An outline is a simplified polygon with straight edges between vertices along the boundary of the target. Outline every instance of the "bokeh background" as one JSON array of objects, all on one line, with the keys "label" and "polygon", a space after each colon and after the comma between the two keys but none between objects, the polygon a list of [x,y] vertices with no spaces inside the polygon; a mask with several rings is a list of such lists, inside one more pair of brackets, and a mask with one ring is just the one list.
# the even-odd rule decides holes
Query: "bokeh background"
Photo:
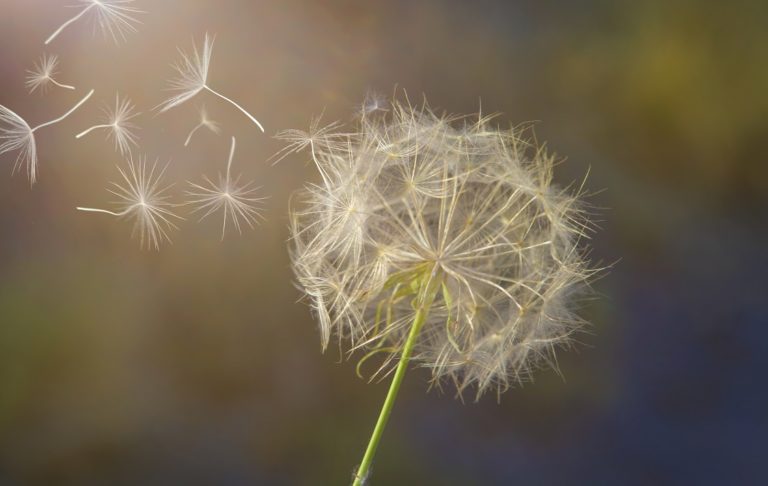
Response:
[{"label": "bokeh background", "polygon": [[[0,0],[0,100],[34,124],[60,115],[89,88],[97,89],[92,101],[63,123],[39,132],[40,180],[31,190],[24,174],[11,175],[14,155],[0,156],[0,485],[346,485],[367,441],[388,384],[366,384],[337,353],[322,354],[314,322],[293,283],[286,250],[288,195],[317,176],[302,157],[292,157],[273,167],[267,160],[282,144],[270,136],[285,128],[307,128],[312,117],[324,111],[324,121],[348,120],[368,90],[392,93],[396,86],[450,113],[496,112],[512,124],[534,121],[536,136],[565,159],[556,177],[565,184],[591,170],[587,185],[602,222],[592,242],[594,260],[614,267],[594,285],[599,297],[585,305],[583,314],[595,324],[578,350],[559,354],[563,378],[548,370],[539,373],[535,384],[472,404],[426,388],[428,377],[421,369],[409,373],[375,463],[374,485],[647,485],[768,484],[765,465],[768,430],[768,321],[765,314],[768,187],[768,3],[761,1],[488,1],[136,0],[144,24],[119,47],[94,32],[89,22],[74,23],[46,50],[42,40],[75,12],[65,0]],[[234,166],[264,187],[267,220],[258,229],[220,242],[218,220],[187,221],[160,252],[141,251],[126,222],[73,210],[78,205],[104,207],[113,199],[106,190],[120,158],[99,133],[76,141],[72,135],[91,125],[118,90],[141,107],[142,151],[169,163],[168,175],[181,193],[184,181],[223,170],[230,133],[240,140]],[[240,102],[267,126],[265,136],[235,110],[206,95],[160,116],[150,110],[163,100],[177,46],[187,49],[207,31],[217,34],[210,84]],[[78,86],[78,94],[62,90],[29,96],[24,89],[25,72],[43,52],[60,55],[60,81]],[[181,146],[203,101],[225,134],[199,132],[189,148]]]}]

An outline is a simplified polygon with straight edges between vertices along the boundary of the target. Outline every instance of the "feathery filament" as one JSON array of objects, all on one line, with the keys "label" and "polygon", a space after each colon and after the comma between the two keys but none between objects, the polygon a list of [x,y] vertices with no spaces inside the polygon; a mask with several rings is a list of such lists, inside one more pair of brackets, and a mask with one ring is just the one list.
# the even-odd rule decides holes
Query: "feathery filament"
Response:
[{"label": "feathery filament", "polygon": [[64,89],[75,90],[74,86],[59,83],[53,78],[57,73],[58,61],[58,57],[54,55],[49,56],[44,54],[41,58],[35,65],[33,69],[27,71],[28,75],[25,84],[31,94],[39,88],[41,93],[47,92],[51,84]]},{"label": "feathery filament", "polygon": [[107,130],[107,138],[113,140],[115,145],[115,150],[118,150],[123,157],[129,156],[133,148],[138,146],[135,132],[139,127],[131,121],[141,113],[135,112],[135,107],[128,98],[121,100],[119,94],[116,96],[114,106],[108,104],[103,109],[104,116],[102,124],[98,124],[91,127],[76,135],[75,138],[79,139],[83,137],[94,130],[103,129]]},{"label": "feathery filament", "polygon": [[236,140],[233,136],[225,175],[219,177],[219,183],[214,183],[209,177],[204,177],[205,185],[189,183],[191,190],[186,192],[190,199],[188,203],[196,207],[193,212],[203,212],[201,220],[215,212],[223,209],[222,241],[225,237],[228,220],[241,235],[243,222],[253,229],[258,220],[262,219],[260,203],[266,198],[256,196],[259,188],[254,186],[252,181],[244,184],[239,183],[240,176],[232,177],[231,168],[236,146]]},{"label": "feathery filament", "polygon": [[202,50],[198,51],[197,46],[193,44],[193,52],[189,54],[179,49],[182,60],[173,66],[178,75],[169,82],[169,89],[177,93],[156,107],[161,114],[193,98],[201,91],[205,90],[231,104],[245,115],[264,133],[264,128],[258,120],[240,105],[231,99],[214,90],[208,86],[208,76],[214,41],[213,37],[206,32]]},{"label": "feathery filament", "polygon": [[116,211],[86,207],[76,207],[79,211],[105,214],[120,218],[128,218],[133,220],[133,237],[138,236],[142,248],[159,250],[160,244],[165,241],[170,242],[169,230],[178,229],[174,221],[180,219],[171,209],[175,205],[170,202],[167,192],[171,185],[165,185],[161,182],[168,165],[159,170],[156,161],[149,166],[146,157],[135,158],[131,157],[127,159],[125,168],[118,166],[118,170],[122,178],[121,183],[114,182],[109,192],[118,198]]},{"label": "feathery filament", "polygon": [[83,9],[76,15],[64,23],[46,39],[45,44],[49,44],[68,26],[90,13],[94,18],[94,28],[99,27],[104,35],[109,34],[116,43],[120,40],[125,40],[127,32],[137,32],[136,24],[141,23],[133,16],[144,12],[129,5],[135,0],[78,0]]},{"label": "feathery filament", "polygon": [[35,132],[40,129],[61,122],[73,113],[93,95],[93,89],[87,95],[62,116],[36,126],[32,127],[20,116],[5,106],[0,105],[0,154],[19,150],[14,167],[13,172],[19,171],[22,165],[26,166],[27,173],[31,184],[35,184],[37,177],[37,166],[38,162]]}]

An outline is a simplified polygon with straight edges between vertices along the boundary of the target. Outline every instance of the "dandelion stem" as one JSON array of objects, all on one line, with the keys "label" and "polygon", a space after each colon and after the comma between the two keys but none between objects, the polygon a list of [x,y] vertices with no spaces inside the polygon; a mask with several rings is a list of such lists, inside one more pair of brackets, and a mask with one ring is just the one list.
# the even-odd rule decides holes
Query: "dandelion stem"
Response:
[{"label": "dandelion stem", "polygon": [[231,167],[235,151],[236,145],[236,140],[234,136],[230,139],[232,140],[230,152],[228,160],[226,175],[227,186],[228,185],[229,185],[231,169]]},{"label": "dandelion stem", "polygon": [[39,129],[48,126],[52,125],[61,121],[65,119],[75,111],[93,95],[94,91],[93,89],[73,107],[70,110],[60,117],[32,128],[30,132],[34,132]]},{"label": "dandelion stem", "polygon": [[76,139],[79,139],[96,129],[104,128],[108,128],[112,126],[113,125],[106,124],[102,124],[100,125],[96,125],[89,128],[80,133],[75,136]]},{"label": "dandelion stem", "polygon": [[205,124],[201,123],[194,128],[192,130],[189,134],[184,144],[185,147],[187,147],[190,142],[193,135],[196,131],[204,125]]},{"label": "dandelion stem", "polygon": [[396,370],[376,424],[361,463],[355,474],[353,486],[363,486],[366,482],[375,453],[392,410],[407,368],[418,335],[426,319],[430,304],[425,304],[417,311],[409,334],[406,341]]},{"label": "dandelion stem", "polygon": [[262,132],[266,132],[259,121],[238,104],[232,100],[221,94],[212,89],[206,85],[203,87],[213,94],[219,97],[228,102],[237,108],[259,127]]},{"label": "dandelion stem", "polygon": [[66,27],[80,19],[84,15],[93,7],[98,4],[94,2],[90,5],[86,7],[78,14],[63,24],[52,34],[45,40],[45,45],[47,45],[55,39]]},{"label": "dandelion stem", "polygon": [[121,212],[115,212],[107,210],[94,208],[76,207],[76,210],[86,212],[90,212],[101,213],[119,217],[125,216],[131,210],[136,206],[134,205]]},{"label": "dandelion stem", "polygon": [[59,87],[71,90],[74,90],[77,89],[73,86],[60,83],[51,77],[49,77],[50,81],[57,86],[59,86]]}]

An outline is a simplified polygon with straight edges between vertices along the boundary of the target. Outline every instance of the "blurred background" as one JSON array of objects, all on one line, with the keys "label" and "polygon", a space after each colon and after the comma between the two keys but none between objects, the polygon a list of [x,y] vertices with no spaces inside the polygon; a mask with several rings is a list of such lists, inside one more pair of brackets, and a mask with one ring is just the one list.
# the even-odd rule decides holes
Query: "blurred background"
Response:
[{"label": "blurred background", "polygon": [[[428,376],[422,369],[409,372],[374,465],[373,485],[647,485],[766,484],[768,325],[765,312],[768,187],[768,3],[761,1],[485,1],[136,0],[143,24],[119,46],[95,32],[88,18],[73,24],[45,49],[42,40],[77,12],[69,0],[0,0],[0,101],[34,124],[59,116],[92,87],[96,95],[66,122],[39,131],[40,180],[32,189],[24,174],[11,175],[15,153],[0,158],[0,485],[346,485],[365,447],[388,383],[366,384],[333,349],[323,356],[314,322],[293,283],[286,250],[288,196],[317,175],[300,155],[273,166],[266,160],[282,147],[271,135],[286,128],[307,128],[312,117],[324,112],[324,121],[348,120],[369,89],[391,94],[396,86],[451,113],[500,112],[509,123],[535,122],[536,136],[565,159],[556,176],[564,185],[591,170],[587,183],[602,226],[592,241],[595,262],[616,264],[595,286],[600,296],[584,305],[584,316],[595,324],[578,350],[559,354],[563,378],[548,370],[538,373],[536,383],[478,403],[455,401],[451,392],[426,391]],[[100,132],[75,141],[74,134],[94,124],[117,90],[140,106],[141,151],[166,163],[178,199],[186,182],[224,170],[230,134],[239,137],[234,167],[263,187],[267,220],[255,230],[220,241],[219,219],[187,220],[160,251],[141,251],[128,223],[104,215],[77,213],[75,206],[111,207],[107,183],[116,179],[119,156]],[[217,35],[209,84],[249,109],[268,129],[264,135],[235,109],[206,94],[160,116],[150,110],[164,100],[177,45],[187,50],[208,31]],[[27,95],[24,74],[44,52],[60,56],[59,81],[79,88]],[[182,145],[202,103],[224,128],[222,136],[200,130],[187,149]]]}]

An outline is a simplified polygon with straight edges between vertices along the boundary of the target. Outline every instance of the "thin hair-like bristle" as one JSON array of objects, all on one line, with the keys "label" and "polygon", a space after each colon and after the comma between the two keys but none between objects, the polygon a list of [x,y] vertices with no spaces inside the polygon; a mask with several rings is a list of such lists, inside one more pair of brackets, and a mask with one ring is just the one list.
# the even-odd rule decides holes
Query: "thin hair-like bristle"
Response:
[{"label": "thin hair-like bristle", "polygon": [[13,172],[15,173],[25,166],[31,185],[37,181],[37,167],[38,163],[35,133],[39,129],[59,123],[71,115],[93,95],[94,90],[90,90],[86,95],[64,114],[54,119],[32,127],[20,116],[5,106],[0,105],[0,143],[0,154],[13,151],[19,151],[14,166]]},{"label": "thin hair-like bristle", "polygon": [[182,61],[172,65],[177,72],[177,76],[170,80],[168,89],[175,93],[154,108],[162,113],[180,105],[193,98],[204,90],[225,101],[236,108],[251,120],[263,133],[265,130],[261,123],[238,103],[208,86],[208,76],[215,38],[206,32],[202,49],[198,51],[197,46],[193,44],[193,50],[189,54],[182,50],[178,49]]},{"label": "thin hair-like bristle", "polygon": [[232,136],[229,156],[225,173],[219,176],[219,182],[215,183],[205,175],[203,184],[189,183],[190,189],[186,192],[189,199],[187,204],[194,206],[193,212],[202,212],[201,220],[216,212],[221,211],[223,217],[221,239],[225,238],[228,222],[241,235],[244,224],[252,229],[263,218],[261,214],[261,204],[266,198],[257,196],[260,188],[255,186],[253,182],[240,183],[240,175],[232,177],[231,168],[234,157],[236,145],[236,139]]},{"label": "thin hair-like bristle", "polygon": [[129,5],[135,0],[78,0],[82,7],[79,13],[65,22],[44,41],[46,45],[50,44],[62,31],[85,16],[92,15],[94,29],[99,28],[104,35],[110,36],[116,44],[126,40],[126,35],[137,31],[136,25],[142,23],[134,16],[145,12]]},{"label": "thin hair-like bristle", "polygon": [[131,101],[126,98],[121,99],[120,95],[116,94],[114,105],[108,103],[103,109],[103,116],[102,123],[90,127],[75,136],[78,140],[94,130],[102,129],[107,130],[107,138],[114,142],[115,148],[124,157],[129,157],[133,149],[138,146],[138,138],[135,133],[139,127],[131,120],[140,115]]},{"label": "thin hair-like bristle", "polygon": [[27,71],[27,77],[25,84],[28,90],[32,93],[39,89],[41,93],[47,92],[51,85],[70,90],[75,90],[74,86],[59,83],[55,78],[57,73],[58,61],[58,57],[54,55],[49,56],[44,54],[41,58],[35,65],[33,69]]},{"label": "thin hair-like bristle", "polygon": [[76,207],[79,211],[105,214],[120,218],[126,218],[133,221],[133,236],[138,238],[142,248],[159,250],[160,246],[164,241],[170,243],[170,231],[177,228],[175,221],[182,219],[174,213],[172,209],[175,205],[169,201],[168,189],[172,186],[163,184],[163,177],[168,165],[158,168],[158,161],[148,164],[146,157],[129,157],[124,164],[117,167],[122,180],[112,183],[109,192],[119,199],[115,202],[117,210],[109,210],[85,207]]}]

